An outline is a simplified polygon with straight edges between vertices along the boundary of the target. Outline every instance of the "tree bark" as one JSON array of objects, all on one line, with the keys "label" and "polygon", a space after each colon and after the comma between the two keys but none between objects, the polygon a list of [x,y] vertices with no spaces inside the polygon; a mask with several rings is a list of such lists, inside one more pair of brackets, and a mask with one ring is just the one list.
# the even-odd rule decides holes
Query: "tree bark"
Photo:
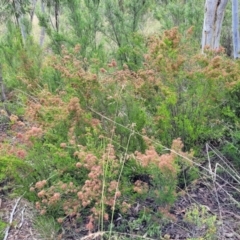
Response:
[{"label": "tree bark", "polygon": [[3,81],[2,74],[2,66],[0,63],[0,80],[1,94],[1,101],[4,102],[6,101],[6,97],[5,92]]},{"label": "tree bark", "polygon": [[30,13],[31,24],[33,21],[33,19],[35,12],[37,1],[38,0],[32,0],[32,9]]},{"label": "tree bark", "polygon": [[[42,26],[41,29],[40,35],[40,39],[39,43],[41,47],[43,46],[45,38],[45,27]],[[44,16],[45,13],[45,6],[43,0],[41,0],[41,11]]]},{"label": "tree bark", "polygon": [[15,12],[16,21],[17,25],[19,28],[21,33],[22,39],[23,44],[25,44],[26,38],[27,36],[25,26],[23,23],[23,16],[21,8],[21,4],[19,0],[13,0],[12,5],[13,3],[13,8]]},{"label": "tree bark", "polygon": [[14,14],[16,22],[16,24],[19,28],[19,13],[17,11],[17,7],[15,1],[16,0],[13,0],[12,3]]},{"label": "tree bark", "polygon": [[239,47],[239,28],[238,7],[238,0],[232,0],[232,24],[233,48],[233,55],[235,59],[239,58],[240,57],[239,50],[240,50]]},{"label": "tree bark", "polygon": [[56,31],[59,32],[59,13],[60,5],[59,0],[56,0],[54,4],[55,4],[54,9],[55,19],[55,23]]},{"label": "tree bark", "polygon": [[220,45],[220,37],[222,25],[222,23],[224,16],[226,6],[228,2],[228,0],[206,0],[205,5],[205,9],[204,20],[202,36],[202,51],[203,53],[206,46],[207,46],[214,50],[218,49]]}]

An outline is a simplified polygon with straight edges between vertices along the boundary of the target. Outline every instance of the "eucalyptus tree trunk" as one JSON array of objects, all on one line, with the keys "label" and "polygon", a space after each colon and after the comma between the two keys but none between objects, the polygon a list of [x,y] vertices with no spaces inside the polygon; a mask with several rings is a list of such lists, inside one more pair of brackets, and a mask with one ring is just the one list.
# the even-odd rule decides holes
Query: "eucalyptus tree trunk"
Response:
[{"label": "eucalyptus tree trunk", "polygon": [[32,9],[30,13],[30,15],[31,23],[32,23],[35,12],[37,1],[38,0],[32,0]]},{"label": "eucalyptus tree trunk", "polygon": [[13,0],[12,3],[12,5],[13,7],[16,20],[16,23],[19,28],[21,33],[22,39],[23,44],[25,44],[27,33],[26,35],[26,30],[24,25],[23,22],[23,15],[21,7],[21,1],[19,0]]},{"label": "eucalyptus tree trunk", "polygon": [[55,0],[54,4],[54,8],[55,22],[56,31],[59,32],[59,17],[60,5],[60,1],[59,0]]},{"label": "eucalyptus tree trunk", "polygon": [[12,2],[12,4],[13,10],[16,22],[16,24],[19,28],[19,14],[21,14],[17,11],[18,9],[17,5],[18,5],[16,1],[14,0]]},{"label": "eucalyptus tree trunk", "polygon": [[206,0],[205,4],[205,8],[204,21],[202,35],[202,52],[204,52],[204,49],[207,45],[210,49],[217,50],[220,46],[220,37],[222,25],[223,20],[226,6],[228,2],[228,0]]},{"label": "eucalyptus tree trunk", "polygon": [[[39,43],[41,47],[43,46],[45,37],[45,28],[43,25],[41,28],[40,35],[40,39]],[[44,16],[45,13],[45,7],[44,2],[45,1],[41,0],[41,11]]]},{"label": "eucalyptus tree trunk", "polygon": [[232,24],[233,42],[233,55],[235,59],[240,57],[239,40],[239,22],[238,13],[238,0],[232,0]]}]

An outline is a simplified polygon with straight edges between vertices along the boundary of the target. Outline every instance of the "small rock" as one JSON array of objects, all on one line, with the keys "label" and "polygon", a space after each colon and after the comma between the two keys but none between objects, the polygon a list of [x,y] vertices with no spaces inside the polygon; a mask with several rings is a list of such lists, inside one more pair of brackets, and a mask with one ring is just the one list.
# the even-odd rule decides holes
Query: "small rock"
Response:
[{"label": "small rock", "polygon": [[231,238],[234,237],[234,233],[225,233],[225,237],[227,238]]}]

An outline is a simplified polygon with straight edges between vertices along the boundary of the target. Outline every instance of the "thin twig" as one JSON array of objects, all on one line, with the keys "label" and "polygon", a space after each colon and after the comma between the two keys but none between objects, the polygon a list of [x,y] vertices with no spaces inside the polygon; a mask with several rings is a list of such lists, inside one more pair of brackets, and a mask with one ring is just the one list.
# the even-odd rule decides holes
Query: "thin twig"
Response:
[{"label": "thin twig", "polygon": [[[216,173],[217,165],[216,165],[214,173],[212,170],[211,165],[212,165],[211,162],[209,155],[208,143],[207,145],[206,143],[206,148],[209,164],[209,170],[210,170],[213,183],[213,187],[215,194],[218,208],[219,212],[219,217],[221,221],[222,222],[223,222],[222,219],[223,219],[222,212],[221,204],[220,204],[218,192],[216,186]],[[223,226],[221,223],[221,228],[222,234],[224,233]]]},{"label": "thin twig", "polygon": [[30,229],[30,233],[33,240],[37,240],[38,239],[34,238],[34,235],[31,228]]},{"label": "thin twig", "polygon": [[10,218],[9,223],[5,231],[5,235],[3,240],[7,240],[7,239],[9,232],[10,229],[12,224],[14,215],[17,207],[20,201],[24,195],[25,193],[23,195],[18,198],[14,206],[10,215]]},{"label": "thin twig", "polygon": [[239,216],[233,212],[228,211],[224,210],[223,213],[226,213],[231,215],[240,221],[240,216]]},{"label": "thin twig", "polygon": [[[217,151],[219,150],[217,150],[213,147],[211,145],[207,144],[208,146],[217,157],[227,166],[227,169],[219,164],[218,162],[215,167],[216,169],[218,164],[219,165],[223,168],[221,169],[223,169],[230,175],[239,183],[240,183],[239,178],[240,180],[240,177],[237,172],[237,170],[233,167],[231,163],[229,163],[225,157],[220,155],[223,155]],[[226,170],[228,169],[233,173],[230,173],[230,172]],[[234,177],[233,175],[234,173]],[[236,179],[237,178],[239,179]]]},{"label": "thin twig", "polygon": [[35,97],[31,95],[26,92],[23,91],[19,89],[14,89],[14,93],[15,91],[18,92],[23,93],[24,94],[30,98],[36,103],[39,103],[39,101],[38,101],[36,97],[35,99]]},{"label": "thin twig", "polygon": [[[113,222],[113,219],[115,211],[116,204],[117,198],[117,193],[119,190],[119,185],[122,175],[123,170],[125,165],[127,153],[127,150],[129,146],[131,137],[132,137],[133,133],[134,132],[130,133],[127,144],[127,148],[124,155],[122,164],[118,178],[117,183],[117,184],[114,197],[114,202],[112,211],[111,222]],[[110,234],[109,239],[110,239],[112,232],[112,228],[113,224],[111,224],[110,230],[109,232],[109,236]]]},{"label": "thin twig", "polygon": [[[100,221],[101,227],[101,231],[103,231],[103,226],[104,208],[104,194],[106,185],[105,180],[106,180],[105,175],[106,177],[105,169],[108,169],[110,158],[110,152],[111,150],[109,148],[107,155],[107,161],[105,165],[103,166],[104,168],[104,172],[102,184],[102,188],[101,205],[101,223]],[[110,142],[111,144],[113,139],[114,133],[114,129],[118,112],[119,110],[119,99],[121,95],[124,88],[124,86],[123,85],[118,94],[117,103],[116,112],[115,110],[114,120],[111,122],[113,123],[111,136],[110,138]]]},{"label": "thin twig", "polygon": [[24,220],[24,213],[26,206],[25,204],[21,212],[21,220],[20,224],[16,227],[17,229],[16,233],[13,235],[17,235],[21,228],[23,224]]},{"label": "thin twig", "polygon": [[211,175],[213,183],[216,181],[216,176],[215,172],[212,171],[211,162],[209,154],[208,146],[206,143],[206,149],[208,162],[209,172]]},{"label": "thin twig", "polygon": [[26,208],[26,205],[25,205],[21,212],[21,221],[18,227],[19,230],[22,226],[24,221],[24,212]]}]

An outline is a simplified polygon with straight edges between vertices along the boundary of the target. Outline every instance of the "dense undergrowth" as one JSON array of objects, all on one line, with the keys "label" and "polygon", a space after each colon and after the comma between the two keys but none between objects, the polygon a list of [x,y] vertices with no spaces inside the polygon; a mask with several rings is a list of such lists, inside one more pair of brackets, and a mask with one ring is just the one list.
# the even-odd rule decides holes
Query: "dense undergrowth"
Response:
[{"label": "dense undergrowth", "polygon": [[[198,157],[197,163],[201,164],[205,142],[211,142],[230,157],[235,165],[239,167],[239,161],[237,157],[239,145],[239,79],[240,71],[239,62],[226,57],[223,49],[216,51],[208,51],[205,55],[199,54],[191,45],[191,28],[183,38],[175,27],[161,35],[152,36],[146,41],[147,53],[142,56],[144,60],[142,67],[134,71],[126,65],[121,66],[113,59],[101,68],[96,67],[97,62],[92,59],[81,59],[81,46],[76,45],[74,49],[69,50],[62,46],[60,55],[44,54],[31,41],[31,48],[25,49],[16,43],[11,49],[15,49],[14,60],[8,61],[6,51],[6,60],[3,65],[3,75],[8,93],[8,100],[2,103],[1,115],[10,121],[11,133],[15,138],[6,139],[0,143],[0,182],[7,181],[15,183],[14,191],[19,194],[25,192],[25,197],[34,202],[37,209],[41,215],[52,216],[67,231],[71,230],[85,234],[100,231],[116,231],[143,234],[120,219],[126,219],[132,214],[138,215],[138,221],[147,223],[146,236],[154,238],[161,234],[159,219],[171,219],[170,208],[178,193],[178,187],[189,183],[198,177],[198,168],[191,160],[194,155]],[[181,177],[184,170],[185,178]]]}]

